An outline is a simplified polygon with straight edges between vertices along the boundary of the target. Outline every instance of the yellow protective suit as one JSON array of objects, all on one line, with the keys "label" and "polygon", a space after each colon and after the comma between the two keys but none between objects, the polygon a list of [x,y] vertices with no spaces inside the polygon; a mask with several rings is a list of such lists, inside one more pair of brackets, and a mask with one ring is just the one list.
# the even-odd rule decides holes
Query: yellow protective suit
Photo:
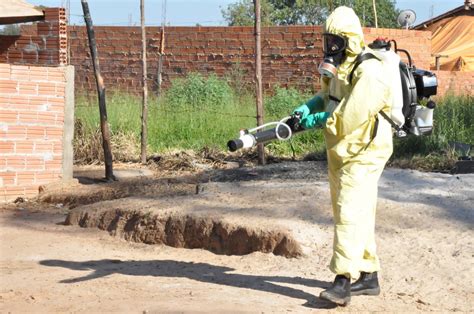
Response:
[{"label": "yellow protective suit", "polygon": [[[339,7],[327,18],[324,31],[348,38],[347,57],[338,69],[337,77],[330,79],[324,78],[321,92],[316,96],[324,106],[323,110],[331,112],[324,129],[327,151],[330,186],[335,227],[333,254],[330,265],[331,271],[356,279],[361,271],[368,272],[378,271],[380,267],[377,255],[374,234],[378,181],[386,163],[392,153],[392,132],[390,124],[378,114],[381,109],[389,115],[392,98],[390,86],[391,78],[387,77],[384,64],[378,60],[372,59],[365,61],[358,66],[354,73],[352,82],[349,82],[349,75],[353,67],[357,55],[370,49],[365,47],[362,29],[358,18],[352,9],[345,7]],[[378,119],[377,135],[373,137],[376,125]],[[330,100],[330,95],[332,99],[337,98],[340,102]]]}]

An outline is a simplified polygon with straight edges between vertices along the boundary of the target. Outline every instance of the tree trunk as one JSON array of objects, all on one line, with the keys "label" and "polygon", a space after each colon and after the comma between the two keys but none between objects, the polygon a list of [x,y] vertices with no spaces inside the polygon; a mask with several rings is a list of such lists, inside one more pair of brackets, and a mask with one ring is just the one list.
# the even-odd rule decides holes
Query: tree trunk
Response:
[{"label": "tree trunk", "polygon": [[101,75],[94,31],[87,0],[81,0],[87,31],[93,66],[97,85],[100,119],[100,124],[102,136],[102,143],[104,152],[105,172],[105,177],[107,181],[112,181],[116,179],[113,173],[113,160],[111,150],[110,133],[107,118],[105,91],[105,87],[103,79]]}]

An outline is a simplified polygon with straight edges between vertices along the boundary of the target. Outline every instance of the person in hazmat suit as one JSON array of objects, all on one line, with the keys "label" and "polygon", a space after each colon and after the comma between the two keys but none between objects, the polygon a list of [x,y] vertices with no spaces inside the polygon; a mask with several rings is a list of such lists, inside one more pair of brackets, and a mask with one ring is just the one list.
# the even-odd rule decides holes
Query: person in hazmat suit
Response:
[{"label": "person in hazmat suit", "polygon": [[[385,165],[392,153],[392,131],[390,123],[378,115],[381,110],[389,115],[392,101],[391,78],[387,77],[384,64],[375,58],[360,62],[362,56],[371,51],[365,44],[359,19],[352,9],[342,6],[331,13],[326,22],[323,37],[324,60],[318,69],[322,75],[320,92],[313,98],[295,110],[302,115],[301,126],[306,129],[317,127],[323,127],[326,142],[329,179],[334,221],[334,233],[333,254],[330,264],[330,270],[337,275],[331,287],[321,292],[320,298],[342,305],[348,305],[351,295],[378,295],[380,291],[377,274],[380,269],[379,259],[377,256],[374,235],[378,182]],[[351,286],[351,279],[356,280]]]}]

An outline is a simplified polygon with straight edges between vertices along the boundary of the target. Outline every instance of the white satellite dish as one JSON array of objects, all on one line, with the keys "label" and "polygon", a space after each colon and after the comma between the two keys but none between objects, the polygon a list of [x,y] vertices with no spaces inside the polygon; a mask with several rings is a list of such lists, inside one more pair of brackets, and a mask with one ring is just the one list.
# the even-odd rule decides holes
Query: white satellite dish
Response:
[{"label": "white satellite dish", "polygon": [[407,29],[412,26],[413,26],[415,21],[416,21],[416,14],[413,10],[407,9],[408,10],[403,10],[399,15],[397,19],[398,26],[399,25]]}]

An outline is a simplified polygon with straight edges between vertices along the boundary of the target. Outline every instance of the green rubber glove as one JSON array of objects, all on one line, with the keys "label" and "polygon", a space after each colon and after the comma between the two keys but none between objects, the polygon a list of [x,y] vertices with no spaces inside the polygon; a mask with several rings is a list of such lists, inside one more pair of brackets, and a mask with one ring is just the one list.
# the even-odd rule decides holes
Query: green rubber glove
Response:
[{"label": "green rubber glove", "polygon": [[312,114],[311,114],[307,116],[308,117],[302,119],[300,125],[305,129],[310,129],[318,126],[322,126],[326,121],[330,115],[330,113],[328,112],[320,112]]},{"label": "green rubber glove", "polygon": [[297,113],[295,112],[300,112],[301,114],[301,118],[303,119],[305,118],[313,112],[315,111],[322,110],[322,108],[324,104],[323,100],[318,96],[316,96],[311,99],[305,103],[301,105],[293,111],[293,114]]}]

